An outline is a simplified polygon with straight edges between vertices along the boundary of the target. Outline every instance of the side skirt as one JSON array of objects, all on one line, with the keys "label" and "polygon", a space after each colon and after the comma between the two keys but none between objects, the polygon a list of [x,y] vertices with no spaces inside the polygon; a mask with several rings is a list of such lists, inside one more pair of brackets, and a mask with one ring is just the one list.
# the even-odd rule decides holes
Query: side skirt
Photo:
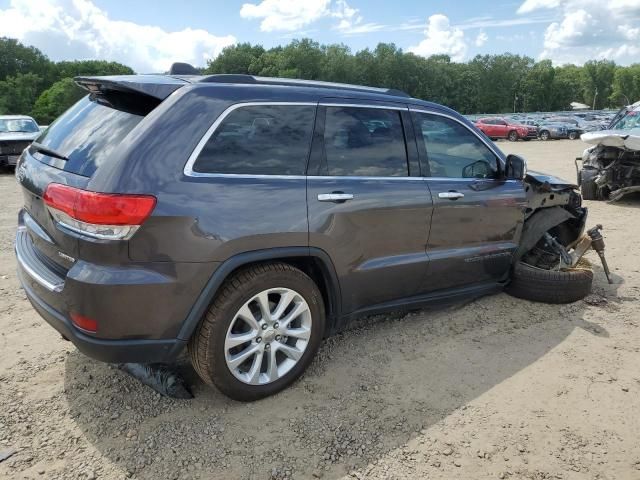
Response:
[{"label": "side skirt", "polygon": [[341,331],[352,321],[360,317],[374,315],[396,311],[411,310],[427,306],[456,304],[462,301],[466,301],[487,295],[501,292],[506,283],[491,282],[450,289],[442,290],[391,301],[364,308],[338,318],[333,327],[329,335],[337,333]]}]

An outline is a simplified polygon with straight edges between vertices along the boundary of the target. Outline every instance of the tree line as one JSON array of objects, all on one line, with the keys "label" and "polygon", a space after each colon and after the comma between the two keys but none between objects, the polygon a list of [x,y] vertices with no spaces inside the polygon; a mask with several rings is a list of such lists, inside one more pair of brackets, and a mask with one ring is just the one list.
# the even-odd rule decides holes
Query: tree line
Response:
[{"label": "tree line", "polygon": [[31,115],[41,124],[48,124],[78,100],[86,93],[73,82],[73,77],[81,75],[109,75],[134,73],[130,67],[114,62],[99,60],[53,62],[37,48],[23,45],[16,40],[2,37],[0,41],[0,114],[20,114]]},{"label": "tree line", "polygon": [[[508,53],[496,55],[478,55],[467,62],[453,62],[448,55],[436,55],[426,58],[406,52],[392,44],[380,43],[373,49],[366,49],[354,52],[344,44],[322,45],[307,38],[269,49],[246,42],[225,48],[222,53],[201,70],[203,74],[230,73],[329,81],[400,89],[414,97],[441,103],[464,113],[482,113],[552,111],[570,109],[570,102],[581,102],[596,108],[617,107],[640,99],[640,64],[620,66],[609,60],[588,61],[582,66],[571,65],[555,66],[548,60],[537,61],[530,57]],[[0,38],[0,114],[30,114],[43,124],[48,124],[84,94],[73,82],[73,77],[79,75],[133,74],[131,67],[114,62],[99,60],[52,62],[37,48],[24,45],[14,39]]]}]

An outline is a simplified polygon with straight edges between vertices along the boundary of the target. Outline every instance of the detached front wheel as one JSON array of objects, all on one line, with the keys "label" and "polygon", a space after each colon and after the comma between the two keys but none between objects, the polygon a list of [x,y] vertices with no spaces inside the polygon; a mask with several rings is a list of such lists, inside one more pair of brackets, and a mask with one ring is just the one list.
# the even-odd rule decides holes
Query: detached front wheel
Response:
[{"label": "detached front wheel", "polygon": [[590,266],[586,261],[582,261],[574,268],[564,271],[548,270],[532,266],[520,261],[514,266],[511,281],[505,288],[506,293],[519,298],[539,302],[557,304],[570,303],[580,300],[590,294],[593,280],[593,272]]},{"label": "detached front wheel", "polygon": [[243,401],[252,401],[274,394],[285,388],[298,378],[311,362],[319,347],[324,333],[325,313],[321,294],[313,280],[301,271],[287,264],[276,263],[255,266],[238,272],[225,282],[190,341],[189,351],[194,369],[205,382],[216,387],[231,398]]}]

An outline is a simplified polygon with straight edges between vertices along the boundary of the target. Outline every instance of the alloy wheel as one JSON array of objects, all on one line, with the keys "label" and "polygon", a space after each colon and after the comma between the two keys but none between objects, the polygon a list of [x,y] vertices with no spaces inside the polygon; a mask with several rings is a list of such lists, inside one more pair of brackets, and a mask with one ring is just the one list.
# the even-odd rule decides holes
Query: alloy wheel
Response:
[{"label": "alloy wheel", "polygon": [[243,305],[234,316],[227,331],[224,345],[226,365],[235,377],[246,384],[261,385],[272,383],[285,375],[298,363],[307,347],[311,335],[312,317],[309,306],[304,298],[296,291],[286,288],[272,288],[256,294]]}]

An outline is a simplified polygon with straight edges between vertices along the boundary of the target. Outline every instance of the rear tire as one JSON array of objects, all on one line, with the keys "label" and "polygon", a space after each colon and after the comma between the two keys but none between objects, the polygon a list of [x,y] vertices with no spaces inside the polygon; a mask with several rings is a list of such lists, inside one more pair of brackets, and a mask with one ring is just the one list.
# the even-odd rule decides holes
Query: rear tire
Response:
[{"label": "rear tire", "polygon": [[[190,340],[188,349],[194,369],[205,383],[216,387],[226,395],[236,400],[249,401],[257,400],[279,392],[296,380],[310,364],[320,345],[325,329],[325,312],[321,293],[312,279],[304,273],[288,264],[276,263],[258,265],[240,270],[225,281]],[[268,312],[261,307],[261,298],[266,298],[265,303]],[[239,344],[238,336],[248,336],[247,340]],[[241,356],[246,359],[236,364],[236,359]],[[279,307],[282,302],[283,310],[279,312]],[[243,328],[236,328],[239,322]],[[292,320],[286,321],[292,315]]]},{"label": "rear tire", "polygon": [[516,131],[513,130],[508,133],[508,137],[507,137],[510,142],[515,142],[519,139],[518,134]]},{"label": "rear tire", "polygon": [[571,131],[573,132],[569,132],[568,137],[570,140],[574,140],[578,138],[577,132]]},{"label": "rear tire", "polygon": [[585,264],[576,268],[565,271],[544,270],[519,261],[513,268],[511,281],[504,290],[509,294],[515,297],[537,302],[556,304],[572,303],[585,297],[591,292],[593,277],[593,272],[589,265]]}]

